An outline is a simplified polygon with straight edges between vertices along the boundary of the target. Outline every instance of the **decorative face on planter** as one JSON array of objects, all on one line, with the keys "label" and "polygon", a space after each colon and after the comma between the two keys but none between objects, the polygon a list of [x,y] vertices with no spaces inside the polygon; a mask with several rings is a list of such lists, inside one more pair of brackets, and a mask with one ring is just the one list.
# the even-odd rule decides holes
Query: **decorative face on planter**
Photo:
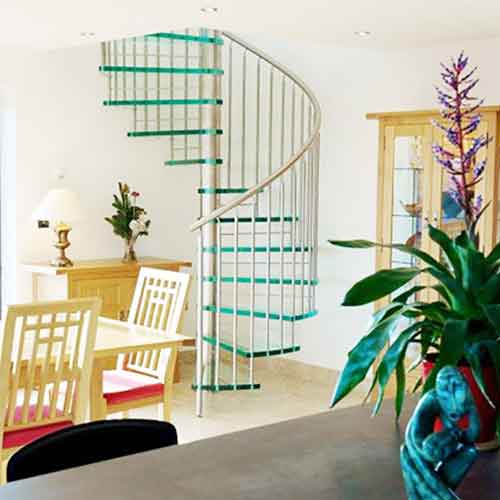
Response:
[{"label": "decorative face on planter", "polygon": [[449,421],[452,425],[456,425],[463,416],[468,413],[469,408],[472,403],[472,399],[468,385],[466,381],[459,371],[450,366],[442,368],[436,379],[436,387],[437,397],[442,410],[442,418]]}]

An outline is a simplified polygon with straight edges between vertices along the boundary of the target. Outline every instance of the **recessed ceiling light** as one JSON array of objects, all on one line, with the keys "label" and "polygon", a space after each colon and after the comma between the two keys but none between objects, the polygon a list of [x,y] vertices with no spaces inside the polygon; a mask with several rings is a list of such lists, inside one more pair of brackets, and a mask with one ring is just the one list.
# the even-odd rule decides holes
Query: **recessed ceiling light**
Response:
[{"label": "recessed ceiling light", "polygon": [[214,14],[218,12],[218,8],[213,6],[205,6],[200,9],[202,13],[209,14]]},{"label": "recessed ceiling light", "polygon": [[356,35],[363,38],[369,37],[371,34],[371,32],[369,31],[356,31],[355,34]]},{"label": "recessed ceiling light", "polygon": [[95,32],[91,32],[83,31],[84,32],[80,32],[80,37],[85,38],[91,38],[95,37],[96,33]]}]

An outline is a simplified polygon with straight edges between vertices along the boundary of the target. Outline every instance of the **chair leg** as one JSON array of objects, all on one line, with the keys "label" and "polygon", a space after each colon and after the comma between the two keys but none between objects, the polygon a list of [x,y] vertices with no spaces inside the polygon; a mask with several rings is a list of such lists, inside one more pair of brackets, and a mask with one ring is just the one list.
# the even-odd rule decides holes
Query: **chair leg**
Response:
[{"label": "chair leg", "polygon": [[7,482],[7,469],[8,459],[1,458],[0,477],[0,485],[5,485]]},{"label": "chair leg", "polygon": [[163,419],[164,421],[169,422],[171,421],[171,412],[170,397],[168,400],[164,400],[162,404],[159,408],[159,420]]}]

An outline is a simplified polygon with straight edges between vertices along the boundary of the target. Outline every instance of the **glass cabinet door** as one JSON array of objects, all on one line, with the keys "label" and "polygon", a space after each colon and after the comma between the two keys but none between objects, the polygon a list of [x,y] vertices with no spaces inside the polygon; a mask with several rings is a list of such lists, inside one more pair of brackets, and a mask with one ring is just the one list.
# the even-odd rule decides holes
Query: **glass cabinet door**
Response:
[{"label": "glass cabinet door", "polygon": [[[431,205],[431,171],[432,167],[431,144],[432,130],[430,125],[399,125],[386,127],[385,134],[384,169],[383,175],[385,188],[381,202],[383,206],[382,237],[383,244],[396,243],[409,245],[416,248],[428,251],[429,242],[424,230],[425,221],[424,214],[428,212]],[[416,258],[400,251],[386,248],[380,252],[377,264],[377,269],[386,268],[414,267],[420,265]]]}]

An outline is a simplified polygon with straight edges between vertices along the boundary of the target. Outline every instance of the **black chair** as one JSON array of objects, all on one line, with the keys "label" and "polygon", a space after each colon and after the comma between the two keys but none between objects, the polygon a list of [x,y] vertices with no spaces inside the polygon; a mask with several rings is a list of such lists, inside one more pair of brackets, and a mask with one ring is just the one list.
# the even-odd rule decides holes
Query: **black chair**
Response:
[{"label": "black chair", "polygon": [[55,432],[33,442],[20,449],[10,458],[7,468],[7,478],[9,482],[102,461],[178,444],[177,431],[172,424],[160,421],[137,419],[99,421],[79,425]]}]

